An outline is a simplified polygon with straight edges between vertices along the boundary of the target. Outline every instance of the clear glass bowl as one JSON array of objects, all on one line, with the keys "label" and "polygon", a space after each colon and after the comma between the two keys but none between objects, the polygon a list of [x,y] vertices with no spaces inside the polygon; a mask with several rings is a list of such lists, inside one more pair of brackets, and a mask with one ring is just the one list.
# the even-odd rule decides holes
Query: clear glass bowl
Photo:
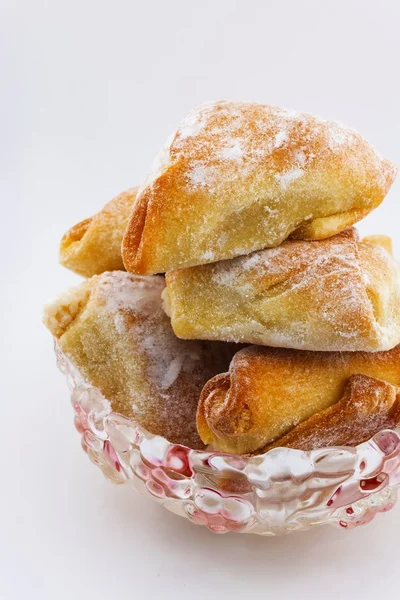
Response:
[{"label": "clear glass bowl", "polygon": [[377,513],[389,511],[397,500],[397,488],[400,483],[400,429],[380,431],[370,440],[356,447],[334,447],[306,452],[279,447],[259,456],[245,457],[214,451],[196,451],[151,434],[136,423],[112,411],[110,404],[98,389],[85,383],[71,364],[56,346],[57,362],[60,369],[67,377],[72,393],[72,403],[75,413],[75,425],[82,438],[82,445],[91,460],[100,467],[107,479],[115,483],[129,483],[136,489],[155,498],[169,510],[217,533],[232,531],[265,535],[280,535],[324,524],[333,524],[347,529],[370,522]]}]

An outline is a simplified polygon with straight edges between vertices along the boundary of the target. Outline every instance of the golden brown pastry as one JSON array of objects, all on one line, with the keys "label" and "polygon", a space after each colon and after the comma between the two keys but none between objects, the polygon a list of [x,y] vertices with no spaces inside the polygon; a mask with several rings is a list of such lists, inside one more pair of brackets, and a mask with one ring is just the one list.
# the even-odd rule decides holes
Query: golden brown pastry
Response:
[{"label": "golden brown pastry", "polygon": [[370,351],[387,350],[400,343],[400,267],[381,246],[359,241],[356,229],[350,229],[326,240],[314,241],[289,240],[276,248],[259,251],[248,256],[206,265],[177,270],[167,273],[167,290],[164,294],[165,309],[170,315],[173,328],[177,336],[186,339],[209,339],[252,343],[271,346],[324,351]]},{"label": "golden brown pastry", "polygon": [[124,270],[121,252],[122,239],[127,226],[133,203],[136,197],[137,188],[131,188],[107,203],[99,213],[75,225],[64,234],[60,244],[59,260],[62,265],[84,277],[90,277],[105,271]]},{"label": "golden brown pastry", "polygon": [[332,406],[312,416],[292,429],[289,433],[264,449],[266,451],[274,447],[289,447],[307,451],[315,449],[333,446],[355,446],[368,440],[381,430],[395,428],[400,425],[400,389],[388,383],[362,375],[354,375],[349,380],[342,399]]},{"label": "golden brown pastry", "polygon": [[140,274],[162,273],[173,269],[220,261],[281,244],[290,235],[303,239],[320,239],[329,237],[347,228],[365,216],[383,200],[395,178],[396,170],[394,165],[382,157],[356,132],[336,122],[330,122],[311,115],[260,104],[221,101],[202,105],[184,119],[161,153],[153,170],[138,194],[123,244],[123,258],[126,270]]},{"label": "golden brown pastry", "polygon": [[393,254],[393,246],[392,241],[390,237],[385,235],[371,235],[365,236],[362,240],[362,242],[380,246],[386,250],[389,254]]},{"label": "golden brown pastry", "polygon": [[153,433],[164,436],[172,442],[184,444],[194,448],[202,447],[196,428],[196,412],[200,391],[207,380],[218,372],[227,369],[234,350],[230,345],[192,341],[186,342],[175,337],[168,318],[161,308],[161,293],[165,285],[163,277],[137,277],[125,272],[116,271],[96,276],[61,295],[45,309],[45,323],[58,340],[58,345],[88,382],[99,388],[114,410],[128,417],[134,417],[138,423]]},{"label": "golden brown pastry", "polygon": [[[313,352],[251,346],[238,352],[233,358],[228,373],[217,375],[206,384],[201,394],[197,418],[198,431],[203,442],[219,450],[242,454],[258,452],[277,440],[282,445],[281,438],[307,419],[334,405],[343,398],[349,379],[354,375],[364,375],[400,387],[400,346],[386,352],[371,353],[361,352],[332,353],[328,352]],[[364,387],[358,379],[358,384],[349,388],[351,401],[356,410],[359,405],[361,411],[368,411],[372,405],[370,400],[364,400]],[[349,428],[361,428],[349,418],[346,422]],[[368,397],[379,392],[367,386]]]}]

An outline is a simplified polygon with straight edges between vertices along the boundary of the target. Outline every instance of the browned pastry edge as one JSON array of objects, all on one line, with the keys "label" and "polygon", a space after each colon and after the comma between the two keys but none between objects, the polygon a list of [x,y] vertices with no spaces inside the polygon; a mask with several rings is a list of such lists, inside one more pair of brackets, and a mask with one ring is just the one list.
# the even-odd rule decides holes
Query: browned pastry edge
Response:
[{"label": "browned pastry edge", "polygon": [[349,380],[342,399],[332,406],[315,414],[292,429],[289,433],[263,449],[256,454],[262,453],[277,447],[285,447],[308,451],[319,448],[334,446],[355,446],[366,441],[381,430],[386,429],[392,429],[400,425],[400,389],[386,382],[362,375],[353,375]]},{"label": "browned pastry edge", "polygon": [[400,267],[382,245],[389,246],[390,239],[383,236],[374,236],[360,242],[357,229],[351,228],[323,241],[287,240],[276,248],[263,250],[231,260],[171,271],[166,274],[167,289],[163,292],[164,308],[170,318],[175,334],[182,339],[210,339],[316,351],[386,351],[400,342]]},{"label": "browned pastry edge", "polygon": [[[352,389],[352,402],[357,403],[359,393],[361,405],[373,400],[375,382],[386,382],[396,389],[400,386],[400,345],[391,350],[383,352],[317,352],[250,346],[236,353],[231,362],[229,371],[206,383],[201,393],[197,411],[197,428],[204,443],[210,444],[217,450],[238,454],[258,453],[288,435],[294,428],[340,402],[352,376],[364,377],[364,387],[360,383]],[[357,443],[364,437],[357,434]],[[365,381],[372,381],[368,388]]]},{"label": "browned pastry edge", "polygon": [[305,239],[325,239],[353,225],[381,203],[394,180],[397,170],[391,162],[381,156],[359,134],[335,122],[329,122],[307,114],[259,104],[221,101],[198,107],[183,120],[162,151],[155,166],[141,188],[125,233],[123,244],[123,260],[127,270],[142,275],[158,273],[233,258],[264,248],[277,246],[289,236]]},{"label": "browned pastry edge", "polygon": [[125,270],[122,259],[121,246],[123,237],[137,192],[137,188],[130,188],[117,196],[110,201],[95,215],[76,224],[67,231],[63,236],[60,243],[59,254],[60,263],[67,268],[84,277],[89,277],[108,271]]}]

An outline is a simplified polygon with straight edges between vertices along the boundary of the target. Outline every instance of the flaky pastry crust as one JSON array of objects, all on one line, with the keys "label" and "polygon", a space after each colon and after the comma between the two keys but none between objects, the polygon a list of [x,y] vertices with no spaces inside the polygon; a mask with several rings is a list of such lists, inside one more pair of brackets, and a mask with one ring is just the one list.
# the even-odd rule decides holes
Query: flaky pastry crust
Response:
[{"label": "flaky pastry crust", "polygon": [[164,293],[164,302],[176,335],[185,339],[209,339],[320,351],[374,351],[387,350],[400,343],[400,267],[390,254],[382,247],[370,242],[360,242],[356,230],[350,229],[326,240],[314,241],[288,240],[276,248],[262,250],[247,256],[211,264],[176,270],[166,274],[167,289]]},{"label": "flaky pastry crust", "polygon": [[227,344],[180,340],[174,335],[168,318],[161,308],[161,293],[165,286],[164,277],[139,277],[122,271],[114,271],[95,276],[62,294],[45,308],[44,322],[56,339],[61,349],[76,367],[87,382],[99,388],[114,410],[127,417],[131,417],[153,434],[162,435],[172,442],[184,444],[194,448],[203,448],[196,429],[196,411],[200,392],[206,381],[217,373],[227,368],[235,349]]},{"label": "flaky pastry crust", "polygon": [[65,233],[60,243],[59,258],[61,264],[67,268],[84,277],[90,277],[105,271],[124,270],[121,252],[121,245],[135,198],[136,198],[137,188],[131,188],[107,203],[101,211],[92,217],[78,223]]},{"label": "flaky pastry crust", "polygon": [[162,273],[173,269],[209,263],[231,258],[264,248],[277,246],[290,236],[302,239],[320,239],[329,237],[351,226],[381,203],[396,176],[396,167],[380,155],[356,132],[338,123],[327,121],[311,115],[260,104],[221,101],[203,105],[189,114],[182,122],[161,153],[153,170],[139,192],[123,242],[123,258],[126,269],[137,274]]},{"label": "flaky pastry crust", "polygon": [[384,381],[361,375],[353,375],[349,380],[344,392],[342,399],[332,406],[317,413],[295,427],[286,435],[264,449],[266,451],[275,447],[289,447],[306,451],[333,446],[355,446],[373,437],[376,433],[385,429],[393,429],[400,425],[400,389]]},{"label": "flaky pastry crust", "polygon": [[[360,441],[370,430],[358,421],[347,420],[350,413],[360,411],[359,417],[362,422],[362,413],[370,413],[372,420],[379,412],[381,389],[378,384],[370,383],[369,378],[400,387],[400,346],[386,352],[371,353],[363,352],[313,352],[251,346],[238,352],[233,358],[228,373],[218,375],[208,382],[202,390],[197,417],[198,431],[203,442],[219,450],[242,454],[259,452],[277,441],[277,445],[286,445],[283,436],[292,434],[293,443],[301,448],[316,444],[322,443],[320,422],[329,423],[329,417],[338,421],[338,415],[346,415],[346,426],[334,440],[340,444],[346,428],[348,442]],[[338,403],[344,397],[341,406],[317,418],[316,415]],[[360,378],[353,380],[346,393],[349,380],[354,375],[366,375],[369,381]],[[393,402],[398,390],[388,393]],[[293,428],[304,422],[297,435]],[[314,419],[311,429],[306,423],[310,417]],[[392,415],[388,413],[387,426]],[[373,394],[377,394],[375,403]],[[378,406],[378,413],[373,406]],[[378,416],[375,423],[380,423]],[[328,442],[328,434],[324,441]]]}]

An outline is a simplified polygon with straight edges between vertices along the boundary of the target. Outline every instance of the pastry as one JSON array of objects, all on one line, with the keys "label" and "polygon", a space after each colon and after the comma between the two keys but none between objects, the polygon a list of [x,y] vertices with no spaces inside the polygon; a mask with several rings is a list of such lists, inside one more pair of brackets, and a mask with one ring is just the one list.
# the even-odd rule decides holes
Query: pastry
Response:
[{"label": "pastry", "polygon": [[390,237],[385,235],[371,235],[365,236],[362,240],[362,242],[380,246],[386,250],[389,254],[393,254],[393,246],[392,241]]},{"label": "pastry", "polygon": [[306,451],[333,446],[355,446],[373,437],[376,433],[385,429],[393,429],[400,425],[400,388],[383,381],[362,375],[354,375],[349,380],[342,399],[332,406],[312,416],[292,429],[289,433],[264,449],[266,451],[274,447],[289,447]]},{"label": "pastry", "polygon": [[[353,375],[362,375],[400,387],[400,346],[386,352],[371,353],[363,352],[313,352],[251,346],[238,352],[233,358],[228,373],[217,375],[206,384],[201,394],[197,417],[198,431],[203,442],[218,450],[242,454],[259,452],[278,440],[278,445],[286,445],[284,436],[293,430],[293,443],[301,447],[303,435],[306,447],[314,447],[315,443],[306,438],[308,423],[298,437],[293,429],[301,423],[334,405],[343,399],[341,408],[349,402],[353,404],[352,410],[332,411],[321,419],[329,425],[330,418],[335,418],[337,423],[338,415],[346,415],[349,443],[356,441],[357,431],[362,428],[350,415],[356,414],[359,406],[360,412],[369,413],[379,429],[380,418],[376,413],[393,405],[397,391],[382,391],[378,385],[362,378],[353,379],[346,392],[349,380]],[[386,407],[378,402],[374,405],[373,397],[375,393],[385,398]],[[380,421],[386,427],[393,415],[389,414]],[[342,444],[345,439],[342,431],[336,442]]]},{"label": "pastry", "polygon": [[400,267],[385,249],[373,243],[360,241],[354,228],[323,241],[288,240],[276,248],[262,250],[247,256],[211,264],[172,271],[166,274],[167,289],[164,293],[164,307],[171,317],[172,326],[177,336],[186,339],[207,339],[253,343],[263,345],[322,351],[372,351],[387,350],[400,343]]},{"label": "pastry", "polygon": [[121,243],[136,196],[137,188],[131,188],[107,203],[101,211],[92,217],[80,222],[67,231],[61,239],[59,257],[62,265],[82,276],[89,277],[107,271],[124,270],[121,252]]},{"label": "pastry", "polygon": [[344,230],[365,216],[383,200],[395,178],[396,170],[394,165],[382,157],[356,132],[336,122],[330,122],[311,115],[260,104],[222,101],[203,105],[186,117],[161,153],[151,173],[139,192],[123,242],[123,260],[127,270],[139,274],[151,274],[228,259],[264,248],[277,246],[290,236],[302,239],[323,239]]},{"label": "pastry", "polygon": [[168,318],[161,308],[161,293],[165,285],[163,277],[138,277],[118,270],[95,276],[63,294],[46,307],[44,322],[57,339],[59,347],[75,366],[87,382],[99,388],[106,399],[110,401],[113,410],[132,418],[152,433],[165,436],[169,441],[197,448],[203,447],[196,429],[196,412],[200,391],[209,378],[228,368],[234,349],[228,344],[193,341],[182,341],[175,337]]}]

